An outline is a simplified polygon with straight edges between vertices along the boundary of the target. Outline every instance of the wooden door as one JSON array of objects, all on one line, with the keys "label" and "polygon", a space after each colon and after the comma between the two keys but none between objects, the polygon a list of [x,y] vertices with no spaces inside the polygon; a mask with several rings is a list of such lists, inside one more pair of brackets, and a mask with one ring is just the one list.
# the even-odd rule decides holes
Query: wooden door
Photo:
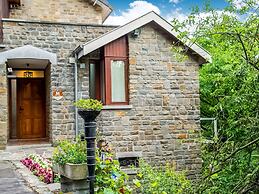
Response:
[{"label": "wooden door", "polygon": [[18,89],[17,117],[18,121],[17,122],[18,134],[19,138],[24,139],[44,138],[46,134],[45,129],[45,88],[44,79],[29,79],[18,79],[18,84],[17,91]]}]

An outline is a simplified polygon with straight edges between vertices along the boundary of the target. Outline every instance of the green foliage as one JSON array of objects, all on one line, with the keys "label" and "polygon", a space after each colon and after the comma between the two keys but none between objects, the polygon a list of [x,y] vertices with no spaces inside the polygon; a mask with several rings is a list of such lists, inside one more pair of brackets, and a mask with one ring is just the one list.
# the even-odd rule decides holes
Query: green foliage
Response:
[{"label": "green foliage", "polygon": [[[255,0],[243,1],[245,5],[240,10],[231,5],[227,7],[222,11],[213,10],[207,5],[204,10],[195,9],[188,19],[182,23],[176,20],[172,21],[184,42],[190,38],[208,50],[212,54],[213,62],[202,66],[200,70],[200,79],[201,111],[202,117],[214,117],[218,120],[219,138],[214,140],[213,144],[203,144],[202,150],[202,154],[204,162],[203,167],[203,178],[197,187],[196,193],[256,193],[259,189],[258,183],[259,177],[259,105],[259,41],[258,36],[259,28],[258,5]],[[213,131],[210,126],[202,122],[203,136],[206,139],[213,136]],[[188,29],[195,29],[194,31],[187,33]]]},{"label": "green foliage", "polygon": [[86,154],[86,143],[85,141],[81,141],[79,138],[75,140],[77,141],[72,141],[66,140],[60,141],[58,145],[54,150],[53,155],[53,162],[61,165],[65,165],[63,164],[68,163],[77,164],[86,163],[87,159]]},{"label": "green foliage", "polygon": [[[107,143],[103,146],[98,144],[100,149],[97,149],[96,158],[96,172],[95,170],[96,177],[96,181],[95,185],[97,190],[97,194],[121,194],[119,193],[127,194],[131,194],[131,187],[126,185],[128,177],[120,168],[118,160],[114,160],[110,148]],[[79,138],[74,141],[64,140],[59,142],[58,147],[56,147],[53,153],[53,162],[62,165],[66,163],[79,164],[87,162],[86,141],[81,141]]]},{"label": "green foliage", "polygon": [[142,160],[140,162],[140,167],[137,175],[137,179],[134,179],[134,184],[136,188],[136,193],[147,194],[183,194],[188,193],[188,194],[192,193],[190,181],[187,180],[183,173],[177,173],[174,168],[168,164],[166,166],[162,167],[163,166],[157,167],[152,167]]},{"label": "green foliage", "polygon": [[102,110],[103,106],[101,102],[97,100],[93,99],[81,99],[77,101],[73,104],[77,107],[81,109],[90,110],[94,110],[98,111]]},{"label": "green foliage", "polygon": [[124,173],[120,168],[119,161],[113,159],[112,149],[111,148],[106,141],[102,140],[99,140],[98,143],[97,155],[96,160],[96,177],[97,193],[100,194],[117,194],[121,193],[125,194],[129,194],[131,193],[131,189],[130,187],[126,185],[128,178],[127,174]]},{"label": "green foliage", "polygon": [[123,172],[120,168],[120,166],[118,160],[111,159],[113,158],[111,157],[106,158],[108,159],[102,160],[99,156],[95,159],[97,160],[96,171],[96,184],[98,187],[97,193],[100,194],[117,194],[121,193],[126,194],[130,194],[131,192],[131,188],[125,184],[128,179],[128,175]]}]

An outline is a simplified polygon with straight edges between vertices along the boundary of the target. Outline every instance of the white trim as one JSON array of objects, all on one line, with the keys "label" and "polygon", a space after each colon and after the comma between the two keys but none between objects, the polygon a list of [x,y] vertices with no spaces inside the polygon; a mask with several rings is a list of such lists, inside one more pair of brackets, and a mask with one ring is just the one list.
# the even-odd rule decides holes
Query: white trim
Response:
[{"label": "white trim", "polygon": [[128,110],[133,108],[133,106],[131,105],[105,105],[104,107],[103,105],[103,110]]},{"label": "white trim", "polygon": [[98,0],[92,0],[93,4],[93,6],[97,5],[101,7],[103,9],[102,12],[102,23],[104,23],[104,22],[107,18],[112,12],[113,11],[111,6],[102,1]]},{"label": "white trim", "polygon": [[[119,38],[131,32],[136,29],[141,27],[151,22],[155,22],[157,24],[174,37],[177,38],[178,34],[178,33],[172,30],[173,26],[164,19],[152,11],[134,20],[107,33],[106,33],[99,37],[88,42],[82,46],[81,50],[77,51],[81,54],[79,54],[79,58],[90,53],[95,50]],[[186,45],[192,45],[188,47],[200,56],[206,61],[211,61],[211,57],[209,53],[198,45],[189,43]],[[83,52],[80,51],[82,50]]]}]

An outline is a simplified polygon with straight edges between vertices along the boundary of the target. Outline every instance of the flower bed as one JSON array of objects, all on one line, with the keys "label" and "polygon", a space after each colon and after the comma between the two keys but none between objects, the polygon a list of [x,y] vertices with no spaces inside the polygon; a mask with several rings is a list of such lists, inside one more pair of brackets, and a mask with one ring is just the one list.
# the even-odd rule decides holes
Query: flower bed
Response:
[{"label": "flower bed", "polygon": [[59,181],[59,176],[53,172],[52,167],[52,162],[49,160],[39,155],[35,154],[32,154],[27,157],[21,160],[21,161],[29,170],[33,172],[34,175],[38,176],[40,180],[47,184],[57,182]]}]

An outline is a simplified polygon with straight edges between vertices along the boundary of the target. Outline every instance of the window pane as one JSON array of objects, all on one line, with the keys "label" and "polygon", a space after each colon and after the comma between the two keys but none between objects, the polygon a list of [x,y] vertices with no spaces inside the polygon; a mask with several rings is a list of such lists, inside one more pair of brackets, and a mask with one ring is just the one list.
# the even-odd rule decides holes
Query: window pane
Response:
[{"label": "window pane", "polygon": [[111,80],[112,98],[112,102],[124,102],[126,101],[125,90],[125,65],[124,61],[111,61]]},{"label": "window pane", "polygon": [[89,87],[90,85],[89,90],[89,92],[90,98],[95,99],[96,95],[95,92],[95,88],[96,84],[95,81],[96,77],[95,76],[96,72],[95,65],[96,64],[90,63],[90,67],[89,82]]},{"label": "window pane", "polygon": [[93,61],[95,62],[90,62],[89,67],[89,94],[90,98],[97,99],[97,100],[101,100],[101,88],[100,67],[100,62],[98,61]]}]

